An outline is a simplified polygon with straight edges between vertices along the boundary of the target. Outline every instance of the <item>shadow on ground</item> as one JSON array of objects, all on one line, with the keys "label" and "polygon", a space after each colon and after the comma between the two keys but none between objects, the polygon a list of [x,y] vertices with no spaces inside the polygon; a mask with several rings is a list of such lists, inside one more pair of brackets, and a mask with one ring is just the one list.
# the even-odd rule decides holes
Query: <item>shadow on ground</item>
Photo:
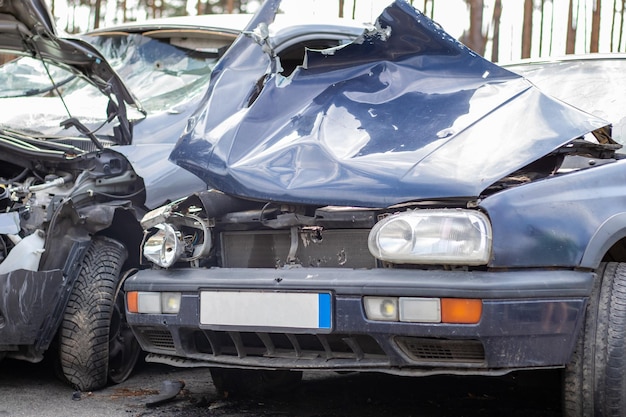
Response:
[{"label": "shadow on ground", "polygon": [[[77,393],[57,380],[49,366],[4,360],[0,365],[0,391],[3,403],[0,407],[0,415],[14,415],[27,416],[21,408],[12,409],[8,400],[22,394],[27,398],[43,398],[48,416],[98,415],[136,417],[171,416],[192,417],[212,416],[235,417],[270,416],[325,417],[413,416],[418,417],[489,417],[494,416],[561,417],[559,394],[560,376],[558,371],[517,372],[501,377],[472,377],[442,376],[414,378],[375,374],[306,373],[303,382],[287,393],[260,398],[230,395],[226,397],[217,394],[207,369],[179,369],[156,364],[143,364],[132,378],[121,384],[91,393]],[[150,398],[156,395],[165,380],[184,381],[184,389],[172,400],[156,407],[147,407]],[[37,411],[31,400],[30,408]],[[23,403],[16,400],[17,408]]]}]

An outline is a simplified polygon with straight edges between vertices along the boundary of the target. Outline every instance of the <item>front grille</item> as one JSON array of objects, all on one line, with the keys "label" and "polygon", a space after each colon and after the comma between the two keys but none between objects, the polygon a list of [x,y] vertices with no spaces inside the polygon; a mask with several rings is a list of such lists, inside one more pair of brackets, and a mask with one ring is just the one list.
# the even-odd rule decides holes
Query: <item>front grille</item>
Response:
[{"label": "front grille", "polygon": [[171,351],[175,351],[175,347],[173,339],[171,333],[167,331],[163,330],[146,329],[142,329],[139,333],[138,337],[142,339],[146,344],[153,346],[160,349]]},{"label": "front grille", "polygon": [[465,363],[469,362],[478,363],[485,361],[484,349],[481,342],[474,340],[451,340],[405,337],[396,337],[395,341],[402,351],[412,360],[418,362],[454,362]]},{"label": "front grille", "polygon": [[216,356],[225,356],[250,357],[306,359],[347,359],[354,360],[387,358],[385,354],[375,339],[364,335],[309,335],[273,333],[197,331],[193,335],[194,345],[198,353],[209,354]]},{"label": "front grille", "polygon": [[[298,247],[295,253],[296,263],[308,267],[376,268],[376,260],[371,254],[368,248],[369,229],[335,229],[321,231],[317,233],[305,230],[299,232],[297,243]],[[222,266],[232,268],[276,268],[281,267],[287,263],[291,245],[291,236],[289,230],[226,232],[221,234],[222,250]]]}]

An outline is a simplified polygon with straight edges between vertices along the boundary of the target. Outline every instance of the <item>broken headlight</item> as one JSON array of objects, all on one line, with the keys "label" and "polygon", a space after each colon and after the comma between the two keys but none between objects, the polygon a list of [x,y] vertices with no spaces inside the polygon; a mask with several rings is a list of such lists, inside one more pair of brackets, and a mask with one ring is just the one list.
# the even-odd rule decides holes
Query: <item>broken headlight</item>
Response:
[{"label": "broken headlight", "polygon": [[155,232],[145,239],[143,247],[143,255],[150,261],[161,267],[167,268],[174,264],[179,259],[183,252],[184,245],[181,239],[181,233],[172,225],[165,223],[154,225]]},{"label": "broken headlight", "polygon": [[432,209],[425,209],[395,214],[385,218],[376,224],[370,232],[368,243],[370,252],[378,259],[391,263],[412,264],[483,265],[488,262],[491,250],[492,232],[490,223],[486,215],[481,212],[470,210]]},{"label": "broken headlight", "polygon": [[143,254],[146,259],[163,268],[167,268],[178,262],[193,262],[197,265],[197,261],[201,258],[208,256],[212,248],[212,237],[208,219],[196,215],[200,210],[194,206],[186,207],[181,210],[173,204],[171,204],[147,213],[142,220],[142,225],[146,230],[143,245]]}]

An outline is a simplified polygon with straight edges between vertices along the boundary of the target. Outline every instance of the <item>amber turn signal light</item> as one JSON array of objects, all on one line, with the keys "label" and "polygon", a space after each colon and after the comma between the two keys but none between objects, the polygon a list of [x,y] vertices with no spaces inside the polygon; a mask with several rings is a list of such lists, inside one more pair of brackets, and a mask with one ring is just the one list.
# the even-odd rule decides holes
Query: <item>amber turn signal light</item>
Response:
[{"label": "amber turn signal light", "polygon": [[478,299],[467,299],[445,298],[441,298],[441,319],[442,323],[469,324],[475,324],[479,322],[482,314],[482,300]]},{"label": "amber turn signal light", "polygon": [[132,313],[138,313],[138,292],[134,291],[133,291],[126,293],[127,309],[128,311]]}]

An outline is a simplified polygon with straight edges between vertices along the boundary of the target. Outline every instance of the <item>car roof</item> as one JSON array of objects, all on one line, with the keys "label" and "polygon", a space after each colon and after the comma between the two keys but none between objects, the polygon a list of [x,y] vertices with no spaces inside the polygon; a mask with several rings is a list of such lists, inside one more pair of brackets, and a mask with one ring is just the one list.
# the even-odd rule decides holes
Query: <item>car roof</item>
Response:
[{"label": "car roof", "polygon": [[[243,31],[253,15],[249,14],[207,14],[209,15],[186,16],[172,17],[148,20],[141,22],[130,22],[118,25],[104,27],[89,32],[88,35],[102,35],[120,33],[137,33],[156,38],[172,38],[176,37],[188,39],[199,38],[215,38],[219,47],[229,44]],[[355,38],[371,25],[350,19],[332,19],[316,17],[306,18],[285,14],[278,14],[274,22],[269,28],[272,45],[286,45],[292,39],[298,38],[299,40],[308,35],[312,38]]]},{"label": "car roof", "polygon": [[626,53],[590,53],[586,54],[575,54],[556,56],[552,56],[537,58],[529,58],[506,62],[498,63],[501,66],[507,68],[530,65],[552,64],[562,62],[585,61],[594,61],[610,59],[610,60],[621,59],[626,59]]}]

